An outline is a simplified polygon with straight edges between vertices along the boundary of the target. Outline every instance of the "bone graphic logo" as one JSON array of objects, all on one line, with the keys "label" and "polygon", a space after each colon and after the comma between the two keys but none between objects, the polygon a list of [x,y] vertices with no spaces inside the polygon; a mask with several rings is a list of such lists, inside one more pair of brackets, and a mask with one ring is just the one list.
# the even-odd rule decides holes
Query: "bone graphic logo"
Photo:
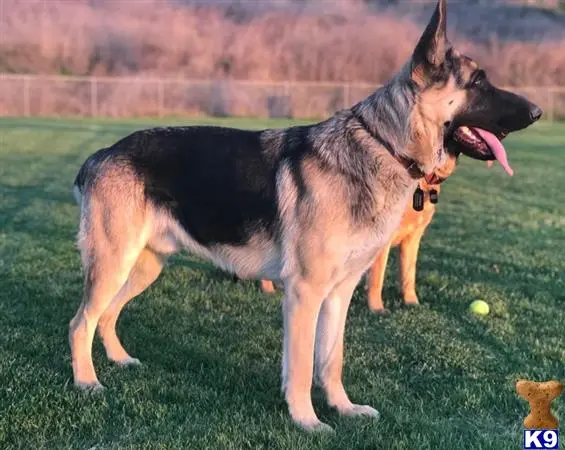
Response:
[{"label": "bone graphic logo", "polygon": [[519,380],[516,384],[516,392],[529,403],[530,409],[530,413],[524,420],[524,428],[540,430],[558,429],[559,423],[557,419],[551,412],[551,402],[559,396],[563,390],[563,386],[560,382],[555,380],[544,382],[538,382],[523,380]]}]

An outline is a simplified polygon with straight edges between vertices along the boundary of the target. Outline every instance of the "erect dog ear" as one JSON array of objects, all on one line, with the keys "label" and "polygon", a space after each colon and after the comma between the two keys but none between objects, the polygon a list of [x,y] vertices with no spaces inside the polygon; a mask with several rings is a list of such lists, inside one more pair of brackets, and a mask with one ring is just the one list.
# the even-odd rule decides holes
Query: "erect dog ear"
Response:
[{"label": "erect dog ear", "polygon": [[448,43],[446,33],[447,0],[439,0],[433,15],[428,25],[420,39],[413,54],[412,65],[413,72],[423,69],[423,74],[427,74],[429,70],[439,67],[444,61]]}]

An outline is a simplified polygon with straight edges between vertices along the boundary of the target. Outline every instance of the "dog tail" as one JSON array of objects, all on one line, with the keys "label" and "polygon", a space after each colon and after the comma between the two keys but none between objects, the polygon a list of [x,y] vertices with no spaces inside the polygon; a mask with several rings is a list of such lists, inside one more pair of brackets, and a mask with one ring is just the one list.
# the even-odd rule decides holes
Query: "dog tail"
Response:
[{"label": "dog tail", "polygon": [[83,195],[88,186],[94,178],[102,162],[107,158],[108,148],[100,150],[88,157],[79,170],[73,184],[73,194],[78,205],[81,205]]},{"label": "dog tail", "polygon": [[84,162],[75,178],[73,185],[73,194],[78,205],[81,205],[82,201],[83,192],[88,178],[90,178],[92,162],[92,155]]}]

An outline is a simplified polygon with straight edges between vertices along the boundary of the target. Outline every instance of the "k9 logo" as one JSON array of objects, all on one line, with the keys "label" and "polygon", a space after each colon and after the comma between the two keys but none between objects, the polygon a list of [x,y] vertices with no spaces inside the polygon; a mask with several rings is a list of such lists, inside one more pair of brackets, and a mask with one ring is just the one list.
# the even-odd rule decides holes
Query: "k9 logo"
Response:
[{"label": "k9 logo", "polygon": [[559,449],[559,433],[557,429],[553,430],[524,430],[524,450],[539,449]]}]

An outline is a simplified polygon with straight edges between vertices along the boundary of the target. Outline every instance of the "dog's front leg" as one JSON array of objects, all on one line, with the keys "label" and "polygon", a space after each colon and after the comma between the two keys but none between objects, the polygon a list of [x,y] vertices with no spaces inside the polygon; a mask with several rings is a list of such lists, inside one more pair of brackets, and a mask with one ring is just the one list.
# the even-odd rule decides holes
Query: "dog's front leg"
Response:
[{"label": "dog's front leg", "polygon": [[319,431],[332,430],[329,426],[319,420],[312,405],[311,392],[313,374],[314,346],[317,320],[324,294],[304,281],[286,283],[285,287],[286,295],[283,303],[284,327],[283,362],[282,375],[283,388],[291,416],[296,423],[308,431]]},{"label": "dog's front leg", "polygon": [[316,380],[325,390],[329,405],[336,408],[340,414],[350,416],[362,416],[379,417],[378,411],[367,405],[358,405],[351,402],[343,386],[342,379],[344,344],[344,331],[349,304],[354,291],[362,275],[361,271],[354,276],[349,277],[334,288],[323,304],[318,319],[316,339]]}]

